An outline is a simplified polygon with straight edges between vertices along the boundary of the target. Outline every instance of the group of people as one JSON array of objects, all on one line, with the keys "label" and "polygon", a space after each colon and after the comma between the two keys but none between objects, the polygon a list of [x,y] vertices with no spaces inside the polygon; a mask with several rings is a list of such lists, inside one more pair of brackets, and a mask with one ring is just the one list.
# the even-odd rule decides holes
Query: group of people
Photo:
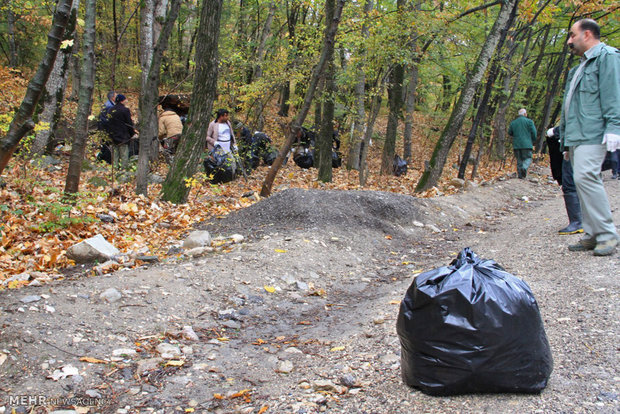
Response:
[{"label": "group of people", "polygon": [[[581,57],[579,65],[571,69],[567,77],[559,126],[548,130],[547,136],[559,140],[559,149],[563,156],[561,176],[558,180],[561,184],[569,222],[568,226],[560,230],[560,234],[586,233],[577,243],[568,246],[569,251],[593,251],[594,256],[608,256],[615,252],[620,239],[613,223],[610,205],[602,180],[602,167],[608,152],[612,155],[612,179],[620,178],[620,50],[600,42],[600,26],[593,19],[582,19],[572,25],[567,42],[571,53]],[[527,118],[526,109],[520,109],[518,118],[511,123],[508,132],[513,138],[513,147],[516,160],[518,177],[524,179],[532,159],[532,152],[536,137],[536,129],[533,122]]]}]

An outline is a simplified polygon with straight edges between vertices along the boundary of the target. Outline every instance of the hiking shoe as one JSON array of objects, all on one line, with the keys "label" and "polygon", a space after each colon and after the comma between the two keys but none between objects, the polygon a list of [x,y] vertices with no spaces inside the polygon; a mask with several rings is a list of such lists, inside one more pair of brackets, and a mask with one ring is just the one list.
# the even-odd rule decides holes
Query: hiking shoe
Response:
[{"label": "hiking shoe", "polygon": [[597,246],[596,240],[594,239],[585,238],[580,240],[579,239],[578,243],[571,245],[567,246],[570,251],[583,251],[594,250]]},{"label": "hiking shoe", "polygon": [[572,222],[566,227],[562,229],[558,230],[558,234],[561,235],[568,235],[572,234],[583,233],[584,231],[580,223]]},{"label": "hiking shoe", "polygon": [[596,244],[593,252],[594,256],[607,256],[612,255],[615,251],[618,244],[618,239],[612,239],[610,240],[604,241]]}]

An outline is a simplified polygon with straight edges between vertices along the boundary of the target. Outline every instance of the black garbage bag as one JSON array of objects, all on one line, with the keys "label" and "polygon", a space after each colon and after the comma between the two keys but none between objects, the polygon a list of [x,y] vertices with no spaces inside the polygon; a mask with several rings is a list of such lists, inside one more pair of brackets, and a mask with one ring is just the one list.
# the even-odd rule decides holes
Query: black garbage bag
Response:
[{"label": "black garbage bag", "polygon": [[279,153],[277,149],[273,148],[270,149],[265,151],[262,156],[263,162],[267,165],[271,166],[277,157]]},{"label": "black garbage bag", "polygon": [[[112,153],[114,145],[110,141],[102,143],[98,152],[96,155],[96,159],[100,161],[104,161],[109,164],[113,163],[112,162]],[[139,139],[131,139],[128,143],[129,153],[129,157],[131,157],[139,154]]]},{"label": "black garbage bag", "polygon": [[393,173],[395,176],[399,176],[404,175],[407,173],[407,162],[395,153],[393,163]]},{"label": "black garbage bag", "polygon": [[401,366],[403,382],[431,395],[446,395],[483,392],[512,392],[535,393],[545,388],[553,367],[552,356],[537,303],[528,285],[523,281],[508,273],[494,261],[481,259],[466,247],[450,265],[419,274],[409,288],[401,304],[397,324],[397,330],[401,344]]},{"label": "black garbage bag", "polygon": [[99,150],[96,156],[97,160],[102,161],[104,161],[111,165],[112,161],[112,152],[110,144],[106,143],[102,143]]},{"label": "black garbage bag", "polygon": [[210,181],[213,184],[217,184],[229,182],[235,179],[236,175],[236,163],[231,152],[226,152],[218,145],[217,145],[204,160],[204,166],[206,174],[212,177]]},{"label": "black garbage bag", "polygon": [[342,163],[342,159],[339,151],[332,150],[332,168],[337,168],[341,167]]},{"label": "black garbage bag", "polygon": [[298,152],[293,156],[293,160],[300,168],[304,169],[308,169],[313,167],[314,161],[314,151],[310,149],[304,148]]}]

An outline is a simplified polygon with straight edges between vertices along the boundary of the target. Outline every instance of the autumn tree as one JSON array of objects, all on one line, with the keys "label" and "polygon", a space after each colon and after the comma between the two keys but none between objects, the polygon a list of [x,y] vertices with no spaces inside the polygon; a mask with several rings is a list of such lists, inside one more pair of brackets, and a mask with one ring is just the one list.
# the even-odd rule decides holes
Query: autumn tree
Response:
[{"label": "autumn tree", "polygon": [[94,51],[95,47],[96,0],[86,0],[85,21],[85,26],[83,46],[83,59],[77,116],[75,121],[76,131],[71,154],[65,187],[65,194],[74,194],[78,192],[82,165],[88,136],[88,119],[91,112],[93,91],[94,87],[95,55]]},{"label": "autumn tree", "polygon": [[196,71],[188,124],[187,124],[181,137],[177,151],[162,188],[162,199],[176,203],[182,203],[186,201],[191,188],[186,184],[186,180],[194,176],[202,159],[205,147],[207,130],[211,115],[213,103],[216,96],[218,71],[218,50],[220,30],[220,22],[223,0],[204,0],[201,12],[200,25],[196,40]]},{"label": "autumn tree", "polygon": [[29,83],[25,96],[10,125],[8,133],[0,142],[0,174],[3,172],[16,148],[23,137],[33,129],[35,125],[32,116],[45,84],[52,70],[65,31],[70,18],[72,0],[59,0],[55,11],[44,57],[40,64],[36,73]]},{"label": "autumn tree", "polygon": [[266,197],[270,195],[272,186],[278,171],[291,148],[292,144],[296,138],[299,131],[310,109],[314,94],[316,88],[328,62],[330,44],[335,41],[336,35],[342,12],[345,4],[345,0],[337,0],[334,11],[332,20],[326,22],[323,40],[323,45],[321,55],[318,63],[315,67],[309,84],[305,94],[303,104],[295,118],[290,124],[288,130],[288,135],[269,171],[263,183],[260,195]]},{"label": "autumn tree", "polygon": [[140,128],[140,148],[136,181],[136,193],[147,195],[148,189],[148,179],[150,153],[152,149],[153,140],[158,146],[157,135],[158,137],[157,110],[161,63],[164,51],[167,49],[169,37],[172,31],[179,12],[180,5],[182,0],[172,0],[165,24],[158,37],[157,43],[150,58],[150,65],[146,79],[143,81],[144,87],[140,96],[141,121]]},{"label": "autumn tree", "polygon": [[476,90],[486,70],[488,64],[495,50],[500,38],[501,31],[505,29],[510,20],[510,16],[518,0],[508,0],[503,2],[494,24],[484,43],[472,70],[469,74],[451,115],[436,145],[430,160],[428,168],[425,170],[416,187],[416,191],[426,190],[436,185],[441,175],[451,147],[461,128],[474,96]]}]

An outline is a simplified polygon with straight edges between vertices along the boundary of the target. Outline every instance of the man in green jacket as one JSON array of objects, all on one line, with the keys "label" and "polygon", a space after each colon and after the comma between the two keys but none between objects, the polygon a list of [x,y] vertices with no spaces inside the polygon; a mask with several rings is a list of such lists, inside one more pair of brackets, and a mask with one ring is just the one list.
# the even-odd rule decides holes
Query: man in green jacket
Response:
[{"label": "man in green jacket", "polygon": [[532,120],[527,117],[526,109],[523,108],[519,110],[519,116],[509,124],[508,134],[513,137],[513,148],[515,157],[517,161],[517,168],[518,178],[525,179],[527,175],[527,171],[532,161],[532,153],[537,134],[535,126]]},{"label": "man in green jacket", "polygon": [[595,256],[607,256],[614,253],[618,244],[618,236],[612,218],[610,206],[601,176],[601,167],[607,151],[614,151],[620,147],[620,51],[606,45],[600,41],[600,28],[593,19],[578,20],[571,28],[567,42],[573,54],[581,57],[581,63],[569,72],[566,84],[560,126],[561,145],[565,155],[569,157],[573,167],[574,179],[582,210],[585,236],[576,244],[568,246],[570,251],[592,250]]}]

